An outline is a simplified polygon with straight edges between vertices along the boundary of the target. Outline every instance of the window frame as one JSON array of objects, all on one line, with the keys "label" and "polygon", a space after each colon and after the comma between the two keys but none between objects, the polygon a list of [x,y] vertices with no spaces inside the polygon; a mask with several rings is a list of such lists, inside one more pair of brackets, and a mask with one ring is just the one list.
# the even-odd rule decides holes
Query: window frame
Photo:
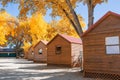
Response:
[{"label": "window frame", "polygon": [[[43,54],[43,49],[41,47],[38,51],[38,54],[41,54],[39,55]],[[40,51],[41,49],[41,53]]]},{"label": "window frame", "polygon": [[32,51],[31,54],[34,55],[34,51]]},{"label": "window frame", "polygon": [[[108,36],[110,37],[105,37],[105,46],[106,54],[109,55],[119,55],[120,53],[120,37],[118,36]],[[113,38],[114,37],[118,37],[118,43],[114,44],[112,43],[110,44],[109,42],[109,45],[107,41],[106,43],[107,38]],[[113,47],[118,47],[118,52],[108,52],[107,47],[110,47],[108,48]]]},{"label": "window frame", "polygon": [[[62,46],[61,45],[57,45],[56,47],[55,45],[55,54],[60,55],[62,52]],[[59,48],[61,49],[58,49]],[[60,51],[57,51],[58,50]]]}]

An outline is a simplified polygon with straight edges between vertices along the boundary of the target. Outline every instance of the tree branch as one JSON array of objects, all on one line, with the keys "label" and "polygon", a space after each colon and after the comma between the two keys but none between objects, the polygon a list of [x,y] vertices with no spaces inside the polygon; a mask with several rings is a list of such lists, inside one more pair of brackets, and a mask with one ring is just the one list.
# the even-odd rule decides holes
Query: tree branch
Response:
[{"label": "tree branch", "polygon": [[76,26],[72,20],[69,16],[67,12],[63,9],[62,10],[65,14],[68,19],[73,26],[79,36],[78,32],[79,34],[78,28],[77,30]]},{"label": "tree branch", "polygon": [[[58,5],[65,14],[69,21],[72,25],[76,31],[79,36],[81,37],[81,36],[83,32],[81,27],[80,26],[79,19],[78,22],[78,24],[75,24],[76,21],[74,18],[75,21],[73,21],[70,17],[68,13],[61,5],[56,3],[52,1],[50,2],[53,4]],[[76,15],[77,19],[79,18],[77,16],[77,15]],[[77,14],[75,12],[74,11],[74,14]],[[78,25],[79,25],[79,26],[78,27]]]},{"label": "tree branch", "polygon": [[66,2],[68,6],[69,7],[74,19],[74,23],[75,22],[77,26],[76,27],[78,31],[79,36],[81,36],[83,33],[82,26],[81,26],[78,18],[77,15],[72,7],[72,5],[70,1],[71,0],[66,0]]}]

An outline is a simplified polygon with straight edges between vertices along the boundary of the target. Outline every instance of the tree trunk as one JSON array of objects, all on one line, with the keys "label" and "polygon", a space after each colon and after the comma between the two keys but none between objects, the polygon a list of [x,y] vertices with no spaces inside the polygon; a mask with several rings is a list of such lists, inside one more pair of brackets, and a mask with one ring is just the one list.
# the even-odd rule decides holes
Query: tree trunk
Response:
[{"label": "tree trunk", "polygon": [[83,33],[82,27],[79,21],[78,17],[71,4],[70,0],[66,0],[66,2],[68,6],[70,9],[71,14],[73,15],[74,21],[75,26],[72,26],[76,29],[78,29],[76,31],[80,37],[81,37],[81,36]]},{"label": "tree trunk", "polygon": [[19,54],[18,56],[17,46],[18,48],[18,41],[16,41],[16,45],[15,50],[16,54],[16,58],[18,58]]},{"label": "tree trunk", "polygon": [[70,16],[70,12],[69,14],[61,5],[56,3],[53,1],[51,1],[52,4],[59,5],[59,6],[61,9],[65,14],[69,21],[72,25],[79,36],[80,38],[83,33],[82,27],[79,21],[78,17],[71,4],[70,0],[66,0],[66,4],[67,4],[74,19],[72,20]]},{"label": "tree trunk", "polygon": [[94,5],[92,5],[92,0],[89,0],[87,4],[88,8],[88,26],[89,28],[92,24],[93,26],[94,18]]},{"label": "tree trunk", "polygon": [[16,47],[15,48],[16,54],[16,58],[19,58],[21,54],[19,52],[20,48],[22,44],[22,41],[17,41]]}]

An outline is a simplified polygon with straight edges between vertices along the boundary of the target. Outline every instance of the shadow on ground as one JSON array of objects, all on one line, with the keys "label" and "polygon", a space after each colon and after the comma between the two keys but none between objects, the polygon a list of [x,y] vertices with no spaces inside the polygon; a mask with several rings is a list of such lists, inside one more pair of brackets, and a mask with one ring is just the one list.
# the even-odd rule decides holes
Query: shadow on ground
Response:
[{"label": "shadow on ground", "polygon": [[81,74],[79,70],[79,68],[68,68],[51,66],[47,66],[47,64],[45,64],[33,63],[32,61],[28,61],[23,59],[0,59],[0,80],[103,80],[101,79],[95,79],[83,78],[82,72]]},{"label": "shadow on ground", "polygon": [[[0,74],[1,78],[0,76],[0,80],[94,80],[92,79],[83,79],[82,75],[81,77],[82,74],[78,72],[63,72],[65,71],[61,72],[49,72],[51,73],[45,72],[40,72],[42,73],[34,72],[28,72],[18,71],[14,71],[10,72],[12,71],[8,72],[7,70],[7,74],[6,72],[1,73]],[[2,73],[6,73],[4,74]]]}]

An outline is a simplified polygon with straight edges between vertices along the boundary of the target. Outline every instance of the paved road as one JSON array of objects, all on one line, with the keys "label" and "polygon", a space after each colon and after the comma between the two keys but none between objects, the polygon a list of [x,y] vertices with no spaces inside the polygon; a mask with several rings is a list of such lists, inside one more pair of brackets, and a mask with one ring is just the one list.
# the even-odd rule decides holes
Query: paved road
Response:
[{"label": "paved road", "polygon": [[[92,79],[83,78],[81,73],[79,72],[79,68],[62,68],[56,67],[50,66],[52,67],[47,67],[47,65],[45,64],[40,64],[31,62],[33,61],[28,61],[24,59],[7,58],[6,58],[0,58],[0,80],[94,80]],[[96,80],[98,80],[97,78]]]}]

